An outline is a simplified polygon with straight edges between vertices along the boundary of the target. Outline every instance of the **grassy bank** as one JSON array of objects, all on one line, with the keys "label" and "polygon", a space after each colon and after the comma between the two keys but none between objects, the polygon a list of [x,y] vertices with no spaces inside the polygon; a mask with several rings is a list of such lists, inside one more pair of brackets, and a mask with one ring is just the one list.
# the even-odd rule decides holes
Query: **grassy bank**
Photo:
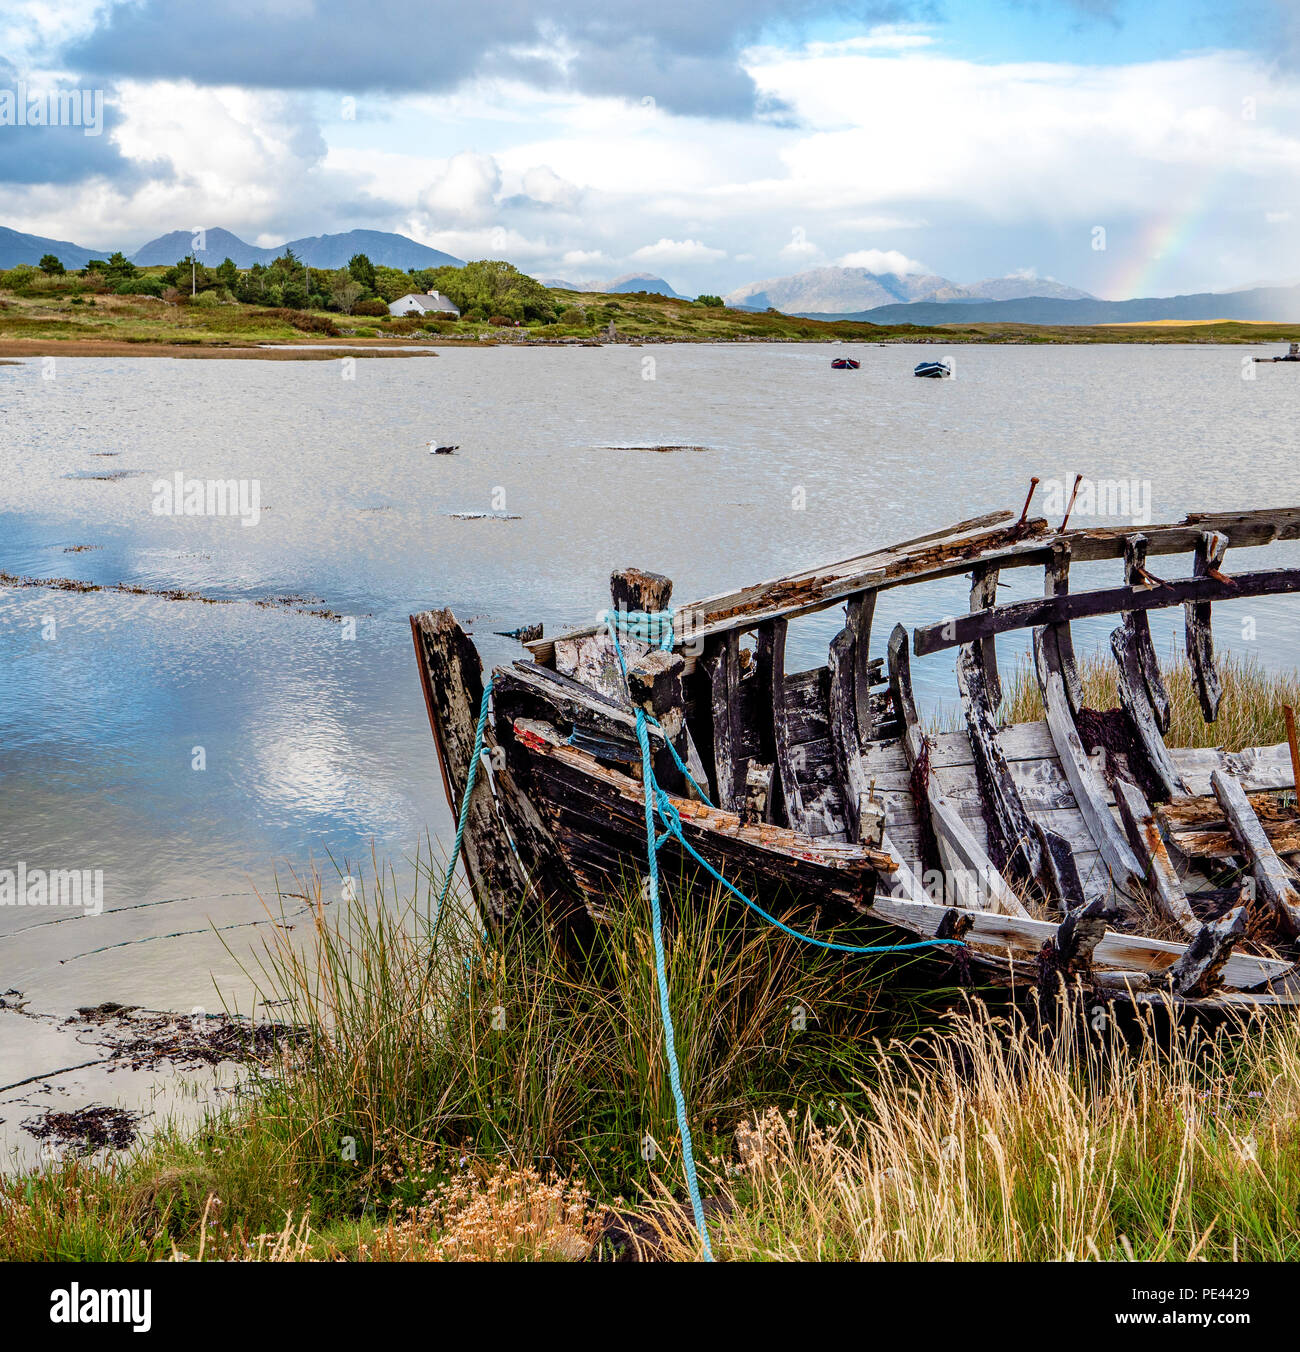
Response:
[{"label": "grassy bank", "polygon": [[773,312],[753,313],[646,294],[554,292],[560,322],[501,327],[484,320],[439,321],[267,307],[228,300],[198,304],[182,293],[168,299],[79,288],[73,278],[34,283],[19,291],[0,288],[0,354],[37,355],[50,343],[216,348],[260,344],[348,342],[381,344],[390,339],[444,343],[545,343],[601,340],[612,321],[619,341],[798,342],[1063,343],[1283,343],[1300,336],[1300,325],[1225,324],[1079,327],[1002,324],[878,326],[860,322],[801,319]]},{"label": "grassy bank", "polygon": [[[544,924],[481,940],[459,910],[432,913],[440,872],[426,861],[424,889],[413,899],[378,891],[352,899],[318,882],[310,932],[276,930],[253,974],[278,1020],[307,1030],[305,1050],[264,1066],[245,1094],[188,1132],[164,1128],[130,1155],[101,1166],[73,1159],[0,1182],[0,1258],[569,1259],[610,1257],[634,1234],[657,1255],[693,1259],[699,1250],[680,1201],[680,1151],[661,1038],[646,908],[637,887],[608,900],[608,919],[579,959]],[[1158,1020],[1076,1026],[1054,1038],[1032,1036],[1010,1004],[971,1002],[934,958],[862,959],[809,948],[709,896],[676,889],[666,944],[678,1049],[719,1257],[770,1259],[1297,1259],[1300,1251],[1300,1017],[1168,1033]],[[1276,741],[1277,703],[1300,689],[1227,659],[1223,723],[1207,733],[1176,669],[1168,674],[1180,741]],[[1100,659],[1082,663],[1090,705],[1108,706],[1107,666]],[[1011,717],[1034,716],[1024,678],[1009,682]],[[882,931],[859,925],[838,934],[852,943],[884,939]]]}]

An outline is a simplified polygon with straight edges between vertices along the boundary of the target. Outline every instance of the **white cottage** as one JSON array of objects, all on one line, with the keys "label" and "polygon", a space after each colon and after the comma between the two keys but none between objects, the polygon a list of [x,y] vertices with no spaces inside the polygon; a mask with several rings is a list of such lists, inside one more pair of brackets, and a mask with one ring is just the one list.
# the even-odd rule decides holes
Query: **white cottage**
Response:
[{"label": "white cottage", "polygon": [[435,290],[431,290],[426,293],[411,293],[403,296],[391,303],[388,308],[391,315],[400,316],[432,314],[436,317],[442,315],[458,319],[460,314],[458,308],[443,294]]}]

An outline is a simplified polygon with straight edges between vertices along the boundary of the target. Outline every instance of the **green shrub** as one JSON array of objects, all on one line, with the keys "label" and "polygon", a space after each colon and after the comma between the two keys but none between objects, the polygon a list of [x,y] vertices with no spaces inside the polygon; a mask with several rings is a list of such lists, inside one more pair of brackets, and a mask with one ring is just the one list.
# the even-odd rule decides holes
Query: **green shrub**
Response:
[{"label": "green shrub", "polygon": [[161,297],[164,290],[164,284],[160,276],[143,276],[122,282],[116,289],[115,294],[120,295],[144,295],[156,297]]}]

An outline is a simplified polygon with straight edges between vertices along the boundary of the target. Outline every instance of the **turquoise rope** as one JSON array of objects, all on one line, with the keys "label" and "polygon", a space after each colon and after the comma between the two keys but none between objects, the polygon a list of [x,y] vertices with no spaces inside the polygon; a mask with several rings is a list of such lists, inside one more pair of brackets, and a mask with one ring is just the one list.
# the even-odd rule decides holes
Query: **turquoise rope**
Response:
[{"label": "turquoise rope", "polygon": [[[705,1261],[714,1261],[698,1180],[686,1104],[681,1082],[670,1003],[660,901],[658,857],[654,816],[660,791],[654,775],[645,710],[636,707],[636,730],[642,758],[649,889],[652,921],[652,935],[661,1018],[670,1081],[682,1145],[683,1168],[696,1228],[700,1237]],[[606,612],[600,617],[608,628],[626,684],[627,669],[615,628],[620,625],[640,639],[669,651],[673,645],[673,611],[656,612]],[[689,772],[678,758],[678,764],[689,779]]]},{"label": "turquoise rope", "polygon": [[463,844],[472,794],[475,785],[481,752],[483,751],[493,680],[490,675],[483,690],[474,743],[461,804],[456,834],[443,885],[435,914],[435,924],[450,892],[456,866]]},{"label": "turquoise rope", "polygon": [[670,1079],[682,1143],[683,1167],[696,1227],[700,1237],[705,1261],[714,1260],[698,1182],[685,1100],[681,1084],[668,986],[659,891],[658,848],[655,840],[654,809],[651,788],[660,791],[655,783],[645,713],[637,709],[637,734],[641,749],[645,792],[645,814],[653,943],[661,1018]]}]

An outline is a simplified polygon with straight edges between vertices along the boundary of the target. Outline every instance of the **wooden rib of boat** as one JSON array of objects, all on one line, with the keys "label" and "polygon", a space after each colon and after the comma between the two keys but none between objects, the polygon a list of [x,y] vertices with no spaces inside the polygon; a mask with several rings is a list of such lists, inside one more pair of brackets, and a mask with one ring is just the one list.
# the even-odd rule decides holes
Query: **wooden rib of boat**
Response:
[{"label": "wooden rib of boat", "polygon": [[[1168,702],[1145,622],[1150,609],[1184,606],[1188,658],[1206,719],[1217,717],[1220,695],[1210,624],[1214,601],[1300,592],[1300,567],[1222,572],[1223,556],[1300,537],[1300,508],[1196,514],[1167,525],[1058,530],[1027,512],[998,512],[834,563],[675,607],[671,654],[625,638],[626,683],[609,633],[595,625],[525,642],[527,656],[495,670],[480,773],[469,805],[463,862],[482,916],[497,926],[520,914],[566,927],[573,943],[600,923],[604,904],[645,869],[644,811],[633,698],[657,718],[650,737],[656,777],[679,809],[686,840],[741,890],[777,914],[873,918],[895,927],[899,939],[962,938],[972,966],[997,981],[1028,986],[1061,973],[1105,999],[1224,1009],[1300,1002],[1300,972],[1293,961],[1300,927],[1300,821],[1288,744],[1230,752],[1167,746]],[[449,804],[459,810],[485,681],[476,647],[448,609],[411,616],[418,663]],[[1121,705],[1107,712],[1084,708],[1069,630],[1073,619],[1113,613]],[[970,611],[872,635],[879,592],[965,574],[972,576]],[[1001,726],[995,636],[1030,628],[1044,719]],[[936,652],[955,657],[966,731],[927,734],[917,718],[910,665]],[[789,620],[839,605],[846,615],[821,667],[787,671]],[[665,611],[673,588],[668,578],[628,568],[611,576],[613,609]],[[1022,568],[1043,572],[1041,599],[997,601],[998,577]],[[1113,585],[1071,590],[1071,563],[1113,564]],[[667,879],[688,877],[696,865],[671,841],[660,855]],[[1154,557],[1189,555],[1188,575],[1160,579],[1147,569]],[[707,792],[712,807],[689,792],[667,742]]]}]

